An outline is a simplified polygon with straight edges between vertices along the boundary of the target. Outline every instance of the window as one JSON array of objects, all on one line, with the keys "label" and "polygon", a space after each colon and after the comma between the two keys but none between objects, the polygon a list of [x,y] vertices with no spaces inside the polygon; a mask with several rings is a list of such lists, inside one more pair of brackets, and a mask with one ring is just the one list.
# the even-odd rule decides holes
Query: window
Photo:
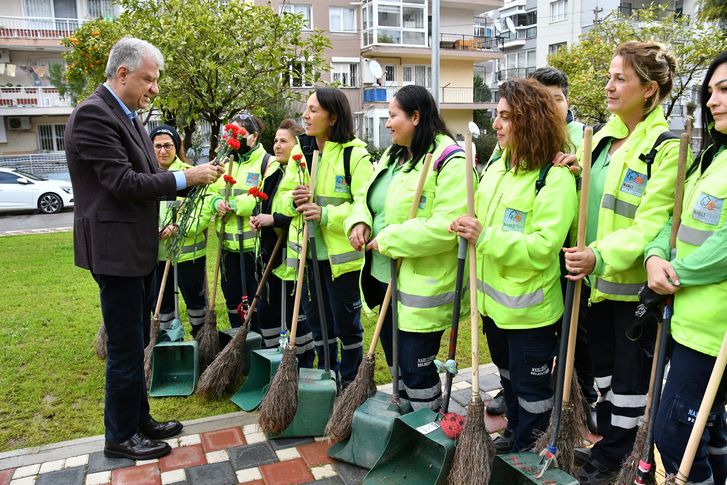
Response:
[{"label": "window", "polygon": [[549,56],[555,54],[567,46],[567,42],[562,42],[560,43],[550,44],[548,48],[548,54]]},{"label": "window", "polygon": [[412,84],[427,87],[431,87],[431,66],[427,65],[403,65],[403,85]]},{"label": "window", "polygon": [[390,129],[386,128],[386,124],[388,119],[385,117],[380,117],[379,120],[379,133],[378,146],[382,147],[386,147],[391,145],[392,141]]},{"label": "window", "polygon": [[88,16],[91,18],[113,18],[114,14],[112,0],[88,0],[87,8],[88,10]]},{"label": "window", "polygon": [[340,83],[340,87],[359,87],[359,63],[332,63],[331,70],[331,77],[333,82]]},{"label": "window", "polygon": [[423,46],[427,46],[427,32],[428,22],[426,0],[388,0],[384,3],[365,0],[362,9],[362,20],[363,33],[362,38],[364,46],[375,43],[382,44],[397,44]]},{"label": "window", "polygon": [[329,7],[329,31],[334,32],[356,32],[355,11],[353,8],[337,7]]},{"label": "window", "polygon": [[315,80],[313,70],[309,63],[302,60],[297,60],[290,63],[289,68],[288,82],[290,87],[312,87]]},{"label": "window", "polygon": [[384,68],[384,81],[388,83],[396,83],[397,78],[396,74],[397,70],[395,65],[385,65]]},{"label": "window", "polygon": [[17,183],[18,175],[16,175],[4,172],[0,172],[0,184],[13,184]]},{"label": "window", "polygon": [[38,125],[38,146],[41,151],[64,151],[64,136],[65,124],[55,124],[53,125]]},{"label": "window", "polygon": [[304,29],[308,30],[312,30],[312,9],[311,5],[291,4],[284,4],[280,6],[280,12],[286,14],[295,14],[302,15],[304,22]]},{"label": "window", "polygon": [[567,0],[557,0],[550,3],[550,21],[551,23],[564,20],[566,19],[567,9]]}]

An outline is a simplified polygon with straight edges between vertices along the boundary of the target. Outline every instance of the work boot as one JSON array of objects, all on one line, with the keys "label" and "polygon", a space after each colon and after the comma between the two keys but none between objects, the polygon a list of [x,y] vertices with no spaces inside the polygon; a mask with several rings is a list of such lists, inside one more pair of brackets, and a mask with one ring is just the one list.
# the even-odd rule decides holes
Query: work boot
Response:
[{"label": "work boot", "polygon": [[574,448],[574,461],[577,466],[582,466],[590,460],[591,454],[591,448]]},{"label": "work boot", "polygon": [[509,429],[505,429],[505,431],[498,437],[493,440],[493,442],[497,454],[503,454],[511,452],[514,444],[515,438],[514,432]]},{"label": "work boot", "polygon": [[576,474],[576,478],[579,482],[580,485],[608,485],[614,483],[618,475],[618,470],[608,470],[608,468],[593,458],[592,458],[580,468]]},{"label": "work boot", "polygon": [[505,391],[501,389],[498,393],[493,399],[488,402],[486,409],[487,413],[493,415],[504,415],[507,411],[507,405],[505,399],[504,392]]}]

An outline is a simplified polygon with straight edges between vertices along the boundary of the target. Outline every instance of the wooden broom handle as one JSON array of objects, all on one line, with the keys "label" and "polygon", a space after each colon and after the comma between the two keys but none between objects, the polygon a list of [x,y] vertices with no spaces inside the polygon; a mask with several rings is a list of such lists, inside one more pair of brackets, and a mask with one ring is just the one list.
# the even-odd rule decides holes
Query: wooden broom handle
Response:
[{"label": "wooden broom handle", "polygon": [[[475,245],[468,242],[469,278],[470,312],[471,328],[471,350],[472,372],[472,401],[479,399],[479,366],[478,359],[479,337],[479,325],[480,319],[477,301],[477,277],[476,254]],[[473,176],[473,167],[472,136],[469,132],[465,134],[465,155],[466,159],[465,168],[465,173],[467,204],[467,215],[475,218]]]},{"label": "wooden broom handle", "polygon": [[[583,148],[583,153],[580,196],[577,233],[577,249],[582,252],[585,248],[585,239],[588,220],[588,203],[590,187],[590,177],[592,157],[592,141],[593,131],[592,127],[588,126],[584,129]],[[583,279],[575,281],[567,348],[562,403],[570,403],[571,381],[573,376],[576,341],[578,326],[581,294]]]},{"label": "wooden broom handle", "polygon": [[[676,239],[681,220],[683,198],[686,173],[686,163],[690,142],[688,133],[683,133],[680,137],[680,142],[678,163],[677,172],[677,183],[675,191],[675,202],[673,211],[672,224],[670,235],[670,251],[676,247]],[[671,253],[668,258],[671,259]]]},{"label": "wooden broom handle", "polygon": [[[390,280],[383,301],[381,305],[377,321],[368,353],[369,356],[373,356],[375,352],[377,342],[378,342],[385,318],[393,296],[393,287]],[[416,217],[420,198],[426,181],[426,177],[431,165],[432,156],[429,152],[425,157],[414,196],[407,216],[407,220]],[[401,264],[400,258],[397,262],[397,269]]]},{"label": "wooden broom handle", "polygon": [[[220,270],[223,242],[225,230],[225,224],[226,216],[222,217],[220,230],[218,234],[218,242],[216,256],[216,262],[211,295],[211,299],[208,305],[212,308],[214,308],[215,304],[217,288]],[[226,204],[229,200],[229,196],[231,191],[231,183],[226,181],[226,190],[224,200]],[[227,159],[228,167],[227,175],[230,176],[234,165],[232,160],[229,156]],[[239,244],[243,244],[241,240]]]},{"label": "wooden broom handle", "polygon": [[691,432],[689,438],[676,478],[677,483],[681,485],[685,485],[687,481],[704,429],[718,390],[720,385],[727,361],[727,333],[725,333],[721,346],[707,385],[704,396],[701,402],[695,422]]},{"label": "wooden broom handle", "polygon": [[157,299],[154,312],[153,318],[157,319],[159,318],[161,306],[168,277],[168,275],[171,265],[171,259],[167,259],[165,266]]},{"label": "wooden broom handle", "polygon": [[[308,229],[309,225],[303,218],[302,213],[300,217],[304,225],[303,230],[299,263],[295,291],[294,302],[288,348],[293,350],[296,346],[297,324],[300,310],[303,282],[305,270],[308,244]],[[319,151],[315,150],[313,154],[308,187],[310,193],[309,202],[313,201],[318,165]]]}]

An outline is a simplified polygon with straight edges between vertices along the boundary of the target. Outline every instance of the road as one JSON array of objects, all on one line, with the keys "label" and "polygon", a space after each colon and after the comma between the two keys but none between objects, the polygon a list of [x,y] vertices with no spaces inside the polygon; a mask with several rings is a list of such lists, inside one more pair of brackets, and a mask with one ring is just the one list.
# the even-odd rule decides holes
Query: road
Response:
[{"label": "road", "polygon": [[17,212],[0,214],[0,235],[4,235],[30,233],[54,232],[60,230],[70,230],[73,224],[73,209],[64,209],[61,213],[55,214],[40,214],[29,211]]}]

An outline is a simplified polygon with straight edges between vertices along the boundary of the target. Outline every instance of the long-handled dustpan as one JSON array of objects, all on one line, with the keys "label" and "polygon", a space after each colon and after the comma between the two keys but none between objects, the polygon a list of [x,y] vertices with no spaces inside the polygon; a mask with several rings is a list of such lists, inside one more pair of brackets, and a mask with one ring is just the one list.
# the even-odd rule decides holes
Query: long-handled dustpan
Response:
[{"label": "long-handled dustpan", "polygon": [[[578,480],[558,467],[558,459],[565,450],[558,449],[558,440],[562,422],[561,418],[565,406],[569,405],[571,396],[571,386],[576,334],[582,281],[573,282],[569,280],[567,284],[561,328],[554,397],[554,407],[552,411],[550,426],[551,434],[548,438],[546,449],[539,454],[535,452],[526,452],[497,455],[494,464],[491,485],[528,484],[541,484],[578,485]],[[578,230],[577,244],[580,250],[584,248],[587,219],[587,205],[590,179],[592,131],[592,127],[586,127],[584,134],[580,204],[578,218]],[[572,459],[572,455],[563,459]]]},{"label": "long-handled dustpan", "polygon": [[[398,375],[398,346],[392,342],[392,351],[394,363],[392,367],[394,376],[392,397],[380,391],[368,399],[354,412],[351,427],[351,436],[347,439],[337,443],[330,447],[328,452],[329,456],[337,460],[353,464],[365,468],[372,468],[384,451],[391,435],[395,419],[412,411],[411,405],[408,400],[400,399],[398,395],[399,380]],[[410,219],[416,216],[419,202],[426,178],[431,165],[431,154],[427,154],[421,170],[417,186],[407,218]],[[385,318],[395,289],[392,278],[380,308],[377,325],[379,329]],[[369,356],[374,354],[378,337],[376,334],[372,340]],[[392,322],[392,337],[396,327],[396,323]],[[392,272],[398,268],[398,264],[392,264]],[[392,318],[395,313],[392,306]]]}]

